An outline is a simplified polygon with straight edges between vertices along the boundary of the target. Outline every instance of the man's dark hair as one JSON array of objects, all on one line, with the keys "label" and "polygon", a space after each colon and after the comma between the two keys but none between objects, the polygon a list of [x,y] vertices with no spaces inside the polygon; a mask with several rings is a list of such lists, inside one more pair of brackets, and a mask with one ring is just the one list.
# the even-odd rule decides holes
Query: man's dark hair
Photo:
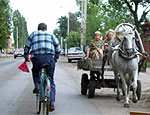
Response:
[{"label": "man's dark hair", "polygon": [[40,23],[38,26],[38,30],[42,30],[43,31],[47,30],[47,25],[44,23]]}]

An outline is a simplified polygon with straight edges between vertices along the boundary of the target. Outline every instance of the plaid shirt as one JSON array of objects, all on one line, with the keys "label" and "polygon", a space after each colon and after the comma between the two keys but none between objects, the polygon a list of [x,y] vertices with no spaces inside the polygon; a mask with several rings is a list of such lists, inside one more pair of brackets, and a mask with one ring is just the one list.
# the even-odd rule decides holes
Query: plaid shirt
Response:
[{"label": "plaid shirt", "polygon": [[43,31],[39,30],[40,31],[36,31],[31,34],[28,39],[25,45],[24,51],[24,55],[28,55],[30,50],[32,54],[50,54],[55,55],[56,58],[60,58],[59,57],[61,51],[58,39],[53,35],[49,34],[47,31]]}]

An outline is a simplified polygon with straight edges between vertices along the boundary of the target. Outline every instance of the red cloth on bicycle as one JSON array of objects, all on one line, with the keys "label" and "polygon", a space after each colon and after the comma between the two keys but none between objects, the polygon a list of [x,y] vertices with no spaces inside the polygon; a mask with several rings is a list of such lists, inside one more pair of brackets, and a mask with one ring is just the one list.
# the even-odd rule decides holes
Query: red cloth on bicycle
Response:
[{"label": "red cloth on bicycle", "polygon": [[33,56],[31,55],[29,58],[29,60],[31,60]]},{"label": "red cloth on bicycle", "polygon": [[18,66],[18,70],[19,69],[25,72],[30,72],[26,62],[23,62],[22,64]]}]

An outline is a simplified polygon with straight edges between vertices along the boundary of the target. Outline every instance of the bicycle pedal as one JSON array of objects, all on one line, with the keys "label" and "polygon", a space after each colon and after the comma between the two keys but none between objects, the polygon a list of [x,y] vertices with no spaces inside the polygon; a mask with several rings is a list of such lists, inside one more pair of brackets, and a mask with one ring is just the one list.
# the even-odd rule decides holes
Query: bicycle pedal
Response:
[{"label": "bicycle pedal", "polygon": [[41,102],[42,103],[46,101],[43,100],[39,102]]},{"label": "bicycle pedal", "polygon": [[47,100],[48,99],[44,99],[40,102],[46,102]]}]

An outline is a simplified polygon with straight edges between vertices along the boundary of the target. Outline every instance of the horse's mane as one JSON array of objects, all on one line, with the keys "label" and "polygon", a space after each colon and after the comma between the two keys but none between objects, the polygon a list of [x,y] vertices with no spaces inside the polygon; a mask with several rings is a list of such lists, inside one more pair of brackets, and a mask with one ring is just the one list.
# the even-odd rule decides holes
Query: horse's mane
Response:
[{"label": "horse's mane", "polygon": [[125,30],[126,31],[122,33],[125,35],[133,34],[134,33],[133,28],[127,26]]}]

